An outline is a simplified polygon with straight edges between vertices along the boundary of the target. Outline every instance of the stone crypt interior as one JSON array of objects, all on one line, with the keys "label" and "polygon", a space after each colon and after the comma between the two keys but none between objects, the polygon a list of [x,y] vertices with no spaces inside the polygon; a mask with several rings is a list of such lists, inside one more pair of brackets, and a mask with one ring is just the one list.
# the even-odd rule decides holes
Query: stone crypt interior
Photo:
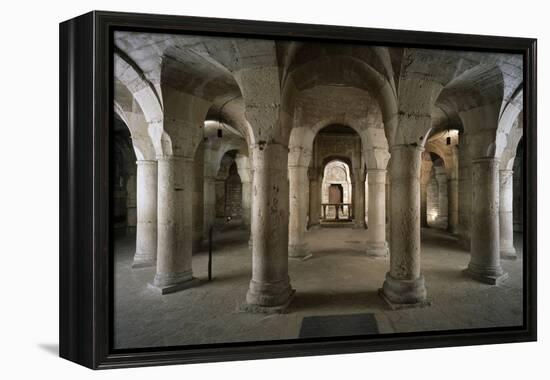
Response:
[{"label": "stone crypt interior", "polygon": [[[521,55],[309,42],[116,32],[114,59],[114,125],[111,137],[113,169],[111,173],[114,256],[114,348],[126,348],[499,327],[523,324],[522,195],[523,68]],[[212,253],[212,280],[208,279],[209,247]]]}]

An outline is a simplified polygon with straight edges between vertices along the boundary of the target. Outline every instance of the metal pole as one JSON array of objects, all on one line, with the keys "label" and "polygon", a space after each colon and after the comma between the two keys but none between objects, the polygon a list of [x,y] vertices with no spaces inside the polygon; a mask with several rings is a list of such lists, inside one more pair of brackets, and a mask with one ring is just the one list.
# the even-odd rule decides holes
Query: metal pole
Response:
[{"label": "metal pole", "polygon": [[208,280],[211,281],[212,279],[212,241],[213,227],[212,225],[209,229],[209,243],[208,252],[209,256],[208,261]]}]

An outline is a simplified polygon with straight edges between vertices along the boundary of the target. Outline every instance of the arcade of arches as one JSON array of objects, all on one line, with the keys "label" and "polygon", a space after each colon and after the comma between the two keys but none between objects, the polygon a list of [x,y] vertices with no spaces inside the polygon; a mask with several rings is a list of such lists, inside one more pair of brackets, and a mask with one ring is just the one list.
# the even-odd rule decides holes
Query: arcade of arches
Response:
[{"label": "arcade of arches", "polygon": [[[119,347],[296,338],[302,318],[314,315],[372,313],[381,332],[484,327],[521,324],[522,286],[522,57],[518,55],[213,37],[116,32],[115,37],[115,121],[113,134],[115,259],[115,341]],[[209,236],[213,236],[213,281],[206,281]]]}]

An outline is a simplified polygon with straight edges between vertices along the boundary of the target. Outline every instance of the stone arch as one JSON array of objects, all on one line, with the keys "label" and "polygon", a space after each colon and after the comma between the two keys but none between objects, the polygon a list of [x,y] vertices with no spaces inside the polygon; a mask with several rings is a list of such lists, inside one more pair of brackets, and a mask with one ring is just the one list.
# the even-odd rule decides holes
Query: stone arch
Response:
[{"label": "stone arch", "polygon": [[480,64],[464,72],[450,81],[441,92],[436,102],[439,108],[448,114],[456,113],[462,122],[464,133],[468,135],[471,153],[478,157],[498,157],[502,149],[502,139],[498,132],[499,118],[504,97],[504,76],[499,66],[492,64]]},{"label": "stone arch", "polygon": [[[358,58],[341,51],[332,52],[329,56],[318,51],[311,53],[302,52],[301,55],[307,55],[308,59],[292,63],[287,71],[284,84],[285,101],[292,103],[298,94],[303,91],[318,86],[336,85],[340,86],[361,89],[373,94],[375,101],[381,112],[382,126],[386,136],[397,111],[395,86],[392,79],[378,71],[363,59]],[[294,110],[290,107],[292,117]],[[307,46],[301,49],[307,51]]]},{"label": "stone arch", "polygon": [[141,107],[137,102],[126,86],[117,79],[115,79],[114,113],[125,125],[128,129],[131,135],[132,145],[138,160],[155,160],[155,149],[148,132],[148,125]]},{"label": "stone arch", "polygon": [[[150,141],[157,156],[162,155],[163,139],[162,131],[163,115],[163,109],[161,100],[155,87],[146,77],[137,64],[131,60],[132,59],[119,49],[115,49],[114,57],[115,101],[116,102],[115,111],[125,110],[127,112],[136,108],[132,105],[136,102],[140,109],[136,113],[136,123],[139,127],[136,129],[142,137],[141,139]],[[130,117],[125,117],[129,125],[135,124],[130,121]],[[141,120],[140,114],[144,116]]]}]

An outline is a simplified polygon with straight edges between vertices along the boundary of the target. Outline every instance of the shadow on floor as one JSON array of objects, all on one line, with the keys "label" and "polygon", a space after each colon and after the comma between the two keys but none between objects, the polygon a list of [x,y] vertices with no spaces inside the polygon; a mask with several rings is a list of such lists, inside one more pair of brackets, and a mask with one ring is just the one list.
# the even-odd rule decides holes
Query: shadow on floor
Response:
[{"label": "shadow on floor", "polygon": [[225,282],[233,282],[240,279],[246,282],[250,279],[251,272],[250,270],[242,271],[226,274],[220,273],[216,271],[216,268],[213,268],[212,275],[212,281],[208,282],[207,278],[201,279],[201,285],[214,285],[219,284]]},{"label": "shadow on floor", "polygon": [[347,308],[361,307],[369,309],[385,310],[385,304],[379,296],[377,290],[358,292],[354,291],[348,292],[337,292],[333,293],[319,292],[297,292],[296,295],[289,308],[289,312],[295,312],[318,311],[319,308],[328,308],[334,310],[344,310]]},{"label": "shadow on floor", "polygon": [[312,259],[330,256],[355,257],[367,257],[365,251],[366,250],[362,250],[351,248],[346,248],[340,249],[334,248],[336,249],[324,250],[311,250],[312,257],[310,258]]},{"label": "shadow on floor", "polygon": [[56,356],[59,356],[59,344],[57,343],[41,343],[37,346],[41,349],[47,352]]}]

